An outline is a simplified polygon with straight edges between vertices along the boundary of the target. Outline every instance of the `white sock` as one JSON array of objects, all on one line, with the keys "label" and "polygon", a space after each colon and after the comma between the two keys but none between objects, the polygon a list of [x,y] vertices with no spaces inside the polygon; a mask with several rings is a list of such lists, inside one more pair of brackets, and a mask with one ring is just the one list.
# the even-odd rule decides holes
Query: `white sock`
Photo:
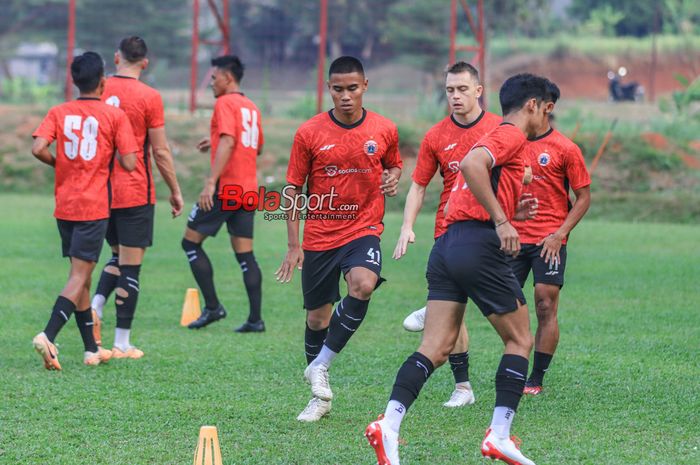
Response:
[{"label": "white sock", "polygon": [[455,385],[455,389],[466,390],[471,390],[471,386],[469,381],[465,381],[467,382],[456,383]]},{"label": "white sock", "polygon": [[122,350],[122,351],[126,351],[130,346],[130,329],[115,328],[115,333],[114,346]]},{"label": "white sock", "polygon": [[510,437],[510,431],[512,422],[515,415],[515,411],[507,407],[501,406],[497,406],[494,410],[491,425],[490,427],[496,436],[502,439]]},{"label": "white sock", "polygon": [[316,358],[312,363],[315,364],[322,364],[326,366],[326,367],[330,367],[333,360],[338,354],[330,349],[324,344],[319,354]]},{"label": "white sock", "polygon": [[406,412],[406,409],[403,404],[395,400],[390,400],[385,410],[384,419],[389,427],[397,434],[398,434],[403,418]]},{"label": "white sock", "polygon": [[103,295],[97,294],[93,297],[92,301],[91,306],[96,312],[99,318],[102,319],[103,313],[103,308],[106,301],[105,297]]}]

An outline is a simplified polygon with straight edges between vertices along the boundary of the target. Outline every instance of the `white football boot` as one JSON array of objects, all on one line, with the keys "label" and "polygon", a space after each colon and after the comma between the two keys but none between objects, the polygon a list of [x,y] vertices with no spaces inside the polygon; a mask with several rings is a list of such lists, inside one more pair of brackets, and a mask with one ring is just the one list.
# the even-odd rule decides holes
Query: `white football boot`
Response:
[{"label": "white football boot", "polygon": [[365,431],[365,435],[370,445],[374,448],[376,455],[378,465],[400,465],[398,450],[398,434],[393,431],[386,423],[383,419],[383,415],[379,415],[378,420],[369,424]]},{"label": "white football boot", "polygon": [[471,405],[475,403],[475,397],[470,383],[468,382],[458,387],[456,387],[451,396],[449,400],[443,404],[444,407],[453,408],[462,407],[467,405]]},{"label": "white football boot", "polygon": [[420,309],[413,312],[406,317],[403,322],[403,326],[407,331],[414,332],[419,332],[424,330],[425,321],[426,307]]},{"label": "white football boot", "polygon": [[302,412],[298,415],[297,420],[303,422],[314,422],[319,420],[330,412],[331,408],[331,402],[322,400],[316,397],[313,397]]},{"label": "white football boot", "polygon": [[492,431],[490,427],[486,432],[486,434],[481,446],[481,452],[484,457],[494,460],[500,460],[510,465],[535,465],[535,463],[523,455],[520,451],[520,440],[514,436],[507,438],[498,438]]},{"label": "white football boot", "polygon": [[311,386],[312,395],[324,401],[331,401],[333,397],[333,394],[329,384],[329,378],[328,369],[325,365],[318,363],[312,363],[304,370],[304,377]]}]

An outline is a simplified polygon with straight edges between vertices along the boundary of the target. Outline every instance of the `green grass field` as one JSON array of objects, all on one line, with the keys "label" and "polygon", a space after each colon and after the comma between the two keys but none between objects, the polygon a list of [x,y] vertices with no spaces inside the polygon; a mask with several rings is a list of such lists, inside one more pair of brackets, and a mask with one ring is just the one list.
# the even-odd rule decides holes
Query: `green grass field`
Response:
[{"label": "green grass field", "polygon": [[[315,424],[299,424],[295,419],[311,396],[302,379],[304,313],[302,309],[299,274],[289,285],[276,284],[273,275],[287,247],[283,223],[265,223],[259,215],[256,233],[256,253],[264,274],[264,316],[269,331],[261,335],[237,335],[231,331],[247,314],[247,300],[237,264],[223,233],[205,247],[214,264],[220,297],[230,313],[227,319],[195,333],[178,326],[185,289],[195,285],[180,245],[185,218],[169,219],[166,202],[159,203],[155,247],[148,252],[141,276],[141,293],[132,339],[147,355],[139,361],[118,360],[95,368],[82,366],[82,346],[74,321],[70,321],[58,338],[63,372],[46,372],[31,346],[31,338],[44,327],[53,303],[67,276],[68,264],[61,256],[51,197],[0,195],[0,287],[3,291],[0,319],[0,464],[76,465],[81,464],[190,464],[201,425],[217,425],[225,464],[372,464],[374,455],[362,435],[365,425],[383,411],[398,367],[418,345],[420,336],[404,332],[400,323],[408,311],[423,305],[426,293],[424,266],[432,241],[432,216],[425,212],[416,229],[420,240],[399,263],[389,259],[400,224],[399,214],[388,215],[384,242],[386,284],[374,295],[366,321],[330,371],[335,397],[331,416]],[[585,221],[574,233],[569,251],[569,269],[560,307],[562,339],[541,397],[523,399],[513,429],[524,441],[524,452],[539,464],[630,464],[667,465],[700,463],[700,394],[699,227],[658,224],[631,224]],[[440,406],[452,390],[452,378],[446,366],[435,373],[403,423],[401,452],[403,464],[479,464],[479,443],[490,420],[494,399],[493,378],[503,345],[477,309],[469,307],[467,317],[471,335],[471,378],[478,399],[474,406],[454,411]],[[115,316],[110,300],[103,329],[107,347],[111,347]]]}]

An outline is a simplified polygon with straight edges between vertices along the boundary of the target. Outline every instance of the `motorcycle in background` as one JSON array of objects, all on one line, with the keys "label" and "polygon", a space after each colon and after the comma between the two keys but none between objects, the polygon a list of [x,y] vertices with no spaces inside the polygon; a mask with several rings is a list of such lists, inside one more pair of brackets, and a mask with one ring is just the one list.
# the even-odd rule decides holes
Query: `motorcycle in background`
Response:
[{"label": "motorcycle in background", "polygon": [[615,102],[626,101],[642,102],[644,98],[644,88],[642,85],[635,81],[627,83],[622,83],[622,79],[627,73],[627,69],[624,67],[620,67],[617,73],[608,70],[609,88],[609,101]]}]

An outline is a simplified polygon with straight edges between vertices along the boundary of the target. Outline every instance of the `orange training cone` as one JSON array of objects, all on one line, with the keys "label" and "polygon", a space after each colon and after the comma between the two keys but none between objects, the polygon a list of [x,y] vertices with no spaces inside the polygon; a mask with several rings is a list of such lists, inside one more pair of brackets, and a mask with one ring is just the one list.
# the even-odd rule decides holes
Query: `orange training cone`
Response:
[{"label": "orange training cone", "polygon": [[216,426],[202,426],[200,430],[198,442],[195,452],[193,465],[222,465],[222,460],[217,431]]},{"label": "orange training cone", "polygon": [[182,326],[186,326],[197,319],[198,319],[201,314],[198,289],[194,288],[188,288],[186,293],[182,310],[182,314],[180,324]]}]

